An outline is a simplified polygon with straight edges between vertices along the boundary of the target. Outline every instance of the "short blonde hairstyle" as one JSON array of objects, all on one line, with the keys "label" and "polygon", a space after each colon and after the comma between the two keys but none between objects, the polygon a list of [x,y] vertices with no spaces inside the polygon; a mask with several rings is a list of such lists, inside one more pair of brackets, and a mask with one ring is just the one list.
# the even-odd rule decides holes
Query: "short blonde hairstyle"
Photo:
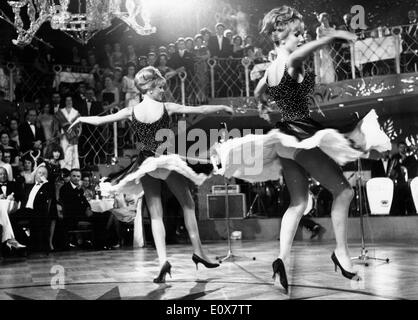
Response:
[{"label": "short blonde hairstyle", "polygon": [[287,6],[282,6],[272,10],[266,14],[263,20],[261,32],[271,36],[274,31],[280,32],[279,39],[286,39],[290,31],[290,24],[298,20],[302,22],[303,16],[295,9],[291,7]]},{"label": "short blonde hairstyle", "polygon": [[138,89],[143,94],[144,94],[148,91],[153,89],[160,85],[165,85],[166,83],[166,79],[165,79],[157,68],[150,66],[149,66],[142,69],[136,74],[135,79],[135,84]]}]

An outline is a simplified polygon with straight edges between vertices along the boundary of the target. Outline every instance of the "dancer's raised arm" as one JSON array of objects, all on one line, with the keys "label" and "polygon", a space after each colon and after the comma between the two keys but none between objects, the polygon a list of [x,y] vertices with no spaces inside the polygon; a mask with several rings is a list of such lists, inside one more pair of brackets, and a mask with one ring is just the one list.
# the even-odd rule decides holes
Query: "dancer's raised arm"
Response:
[{"label": "dancer's raised arm", "polygon": [[220,112],[225,112],[231,114],[235,113],[234,112],[233,108],[228,106],[222,105],[213,105],[191,106],[186,106],[174,103],[166,103],[165,105],[167,110],[170,115],[173,114],[208,114]]},{"label": "dancer's raised arm", "polygon": [[121,110],[114,114],[103,116],[78,117],[71,125],[68,129],[68,131],[73,130],[74,126],[80,123],[84,123],[97,126],[102,125],[107,123],[116,122],[124,120],[129,119],[132,113],[132,109],[133,108],[129,107]]},{"label": "dancer's raised arm", "polygon": [[321,39],[315,40],[303,45],[290,54],[289,58],[288,63],[289,68],[293,68],[297,69],[301,67],[303,63],[312,53],[336,39],[341,39],[349,41],[354,41],[358,38],[356,34],[341,30],[335,30],[330,32],[325,36]]}]

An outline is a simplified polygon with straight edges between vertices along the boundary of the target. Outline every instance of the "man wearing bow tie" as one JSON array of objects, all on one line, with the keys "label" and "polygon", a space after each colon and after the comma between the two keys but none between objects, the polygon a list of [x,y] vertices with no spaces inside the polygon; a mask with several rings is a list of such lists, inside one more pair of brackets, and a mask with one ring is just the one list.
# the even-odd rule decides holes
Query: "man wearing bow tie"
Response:
[{"label": "man wearing bow tie", "polygon": [[61,97],[59,92],[55,92],[52,94],[51,101],[51,105],[53,109],[52,110],[53,114],[57,113],[63,106],[62,107]]},{"label": "man wearing bow tie", "polygon": [[30,150],[37,149],[41,148],[45,140],[44,134],[42,128],[36,126],[36,122],[37,114],[35,109],[29,109],[25,117],[26,121],[20,125],[18,129],[19,137],[20,149],[23,153]]},{"label": "man wearing bow tie", "polygon": [[[35,250],[53,249],[52,242],[55,224],[57,217],[55,194],[53,185],[48,182],[48,169],[43,165],[38,167],[35,174],[35,184],[26,196],[21,209],[10,215],[13,227],[17,230],[19,229],[18,225],[20,221],[25,220],[29,221],[30,237],[30,247]],[[16,239],[20,239],[19,235]]]}]

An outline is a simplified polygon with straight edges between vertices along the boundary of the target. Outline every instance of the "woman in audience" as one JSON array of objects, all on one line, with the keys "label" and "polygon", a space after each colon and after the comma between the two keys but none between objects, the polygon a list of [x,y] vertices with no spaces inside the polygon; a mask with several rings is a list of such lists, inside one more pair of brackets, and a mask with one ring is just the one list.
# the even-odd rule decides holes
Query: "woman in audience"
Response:
[{"label": "woman in audience", "polygon": [[195,50],[195,44],[193,38],[189,37],[188,36],[185,40],[186,50],[191,53],[193,54],[195,53],[194,48]]},{"label": "woman in audience", "polygon": [[42,113],[38,115],[38,119],[37,119],[41,126],[43,130],[45,138],[46,144],[45,148],[46,147],[53,142],[53,123],[54,117],[53,115],[49,104],[45,104],[42,109]]},{"label": "woman in audience", "polygon": [[125,107],[129,107],[133,104],[135,104],[139,103],[139,90],[136,88],[135,83],[135,74],[136,70],[134,64],[130,63],[129,65],[128,63],[128,71],[127,75],[124,76],[122,82],[122,91],[125,95]]},{"label": "woman in audience", "polygon": [[82,178],[82,190],[83,188],[85,198],[89,201],[95,198],[95,191],[92,186],[91,183],[91,176],[87,174],[84,174]]},{"label": "woman in audience", "polygon": [[243,42],[241,36],[237,35],[236,34],[233,38],[233,50],[232,57],[235,58],[242,58],[244,57],[244,53]]},{"label": "woman in audience", "polygon": [[121,48],[120,43],[116,42],[113,47],[112,60],[112,66],[115,67],[124,67],[126,63],[126,59],[125,56],[121,50]]},{"label": "woman in audience", "polygon": [[127,62],[128,64],[131,63],[137,66],[138,62],[138,58],[136,53],[135,50],[134,46],[131,44],[130,43],[127,47]]},{"label": "woman in audience", "polygon": [[[319,72],[319,81],[326,84],[336,82],[336,73],[334,65],[333,58],[331,54],[331,43],[319,49],[319,54],[315,56],[316,71]],[[320,26],[316,28],[317,39],[320,39],[326,37],[336,29],[330,26],[328,13],[324,12],[317,16],[318,21],[320,22]]]},{"label": "woman in audience", "polygon": [[79,160],[78,145],[79,137],[81,133],[81,128],[78,128],[70,133],[67,130],[70,125],[74,120],[80,116],[79,112],[73,107],[73,101],[71,96],[67,96],[65,99],[65,107],[61,109],[55,114],[54,119],[54,131],[53,136],[58,137],[60,141],[60,145],[64,153],[64,163],[63,167],[70,170],[74,168],[80,168]]},{"label": "woman in audience", "polygon": [[119,96],[119,91],[114,85],[113,81],[112,76],[108,75],[104,77],[104,88],[101,93],[101,99],[103,106],[104,110],[109,110],[115,107],[119,106],[120,99]]}]

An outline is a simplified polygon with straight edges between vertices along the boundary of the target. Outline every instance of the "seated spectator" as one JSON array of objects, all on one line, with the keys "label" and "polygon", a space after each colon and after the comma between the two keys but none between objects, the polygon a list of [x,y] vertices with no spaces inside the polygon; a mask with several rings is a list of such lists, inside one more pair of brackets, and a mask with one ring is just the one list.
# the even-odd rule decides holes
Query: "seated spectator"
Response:
[{"label": "seated spectator", "polygon": [[56,203],[53,183],[48,182],[48,169],[44,166],[40,166],[35,171],[35,183],[33,186],[25,196],[25,202],[22,206],[22,208],[11,214],[11,218],[12,224],[17,226],[20,220],[29,220],[30,236],[31,247],[35,249],[45,250],[46,248],[52,251],[54,248],[52,241],[54,235],[55,225],[57,218]]},{"label": "seated spectator", "polygon": [[35,109],[30,109],[26,112],[25,119],[26,121],[21,124],[18,129],[20,150],[23,153],[28,152],[26,151],[33,150],[35,146],[38,149],[42,147],[42,143],[45,142],[45,138],[44,133],[42,128],[36,126],[36,122],[37,114]]},{"label": "seated spectator", "polygon": [[9,151],[11,154],[11,160],[10,164],[13,166],[18,164],[18,159],[19,157],[17,143],[14,141],[10,139],[10,136],[8,132],[4,131],[0,133],[0,146],[2,147],[4,151]]},{"label": "seated spectator", "polygon": [[[63,217],[63,223],[65,230],[65,238],[67,239],[66,243],[71,247],[76,247],[74,240],[68,239],[68,231],[78,228],[78,223],[81,221],[87,221],[92,214],[89,204],[80,185],[81,173],[79,169],[72,169],[70,175],[70,181],[62,186],[59,191],[59,197],[58,202],[60,206],[57,213]],[[60,209],[62,209],[62,213],[60,213]]]},{"label": "seated spectator", "polygon": [[116,87],[119,92],[122,92],[122,87],[123,71],[121,67],[115,67],[113,71],[113,82],[115,89]]},{"label": "seated spectator", "polygon": [[104,77],[104,88],[101,93],[101,100],[103,107],[106,111],[119,106],[120,99],[119,96],[119,91],[114,85],[112,77],[109,75]]},{"label": "seated spectator", "polygon": [[49,181],[55,185],[56,183],[59,179],[61,175],[62,167],[64,163],[63,161],[64,157],[62,148],[57,144],[51,144],[49,148],[49,149],[46,150],[45,155],[45,160],[49,175]]},{"label": "seated spectator", "polygon": [[0,167],[5,169],[7,173],[7,178],[8,176],[9,181],[13,181],[13,170],[11,165],[10,164],[3,161],[4,157],[4,150],[1,146],[0,149]]},{"label": "seated spectator", "polygon": [[[26,247],[18,242],[15,238],[12,225],[9,218],[10,210],[14,210],[13,205],[6,210],[2,210],[6,208],[0,208],[0,230],[1,228],[0,238],[2,247],[7,249],[10,252],[22,249]],[[4,168],[0,167],[0,183],[1,187],[0,194],[0,199],[6,199],[12,201],[16,201],[15,194],[18,194],[17,188],[14,182],[8,182],[7,172]]]},{"label": "seated spectator", "polygon": [[[92,223],[94,231],[94,244],[97,249],[102,249],[110,244],[112,235],[108,228],[111,214],[109,213],[92,213],[90,205],[84,194],[84,191],[81,186],[81,173],[79,169],[71,169],[70,182],[65,184],[60,188],[59,195],[59,200],[62,210],[64,226],[66,230],[77,229],[79,221],[86,221]],[[75,246],[74,242],[68,242],[71,246]]]}]

